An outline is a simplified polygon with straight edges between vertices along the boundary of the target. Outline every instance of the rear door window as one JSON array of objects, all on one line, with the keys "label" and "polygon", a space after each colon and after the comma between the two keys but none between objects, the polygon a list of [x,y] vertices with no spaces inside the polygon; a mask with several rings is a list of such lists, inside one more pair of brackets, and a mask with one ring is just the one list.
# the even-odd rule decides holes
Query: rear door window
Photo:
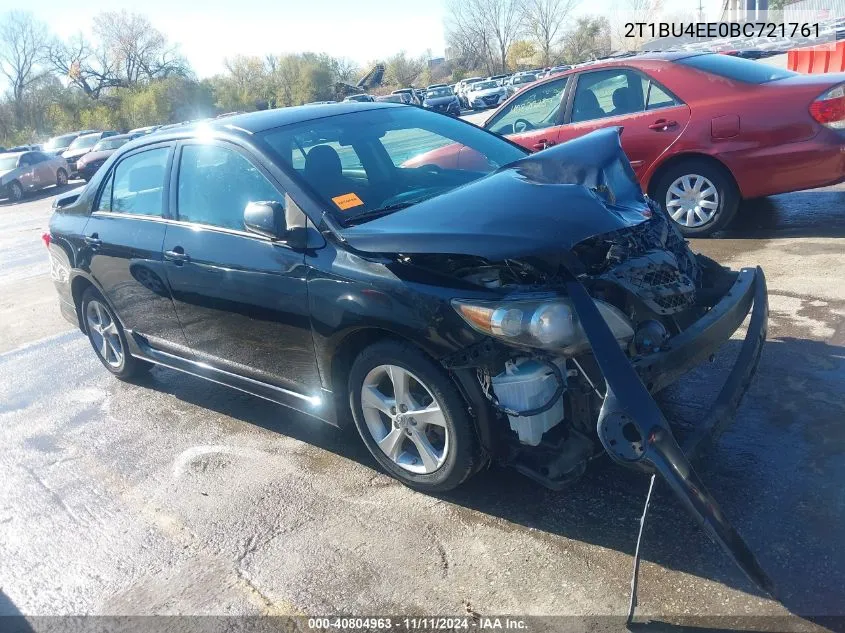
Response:
[{"label": "rear door window", "polygon": [[643,111],[645,107],[641,77],[635,72],[624,69],[609,69],[600,71],[586,72],[579,76],[576,87],[571,118],[573,123],[625,115]]},{"label": "rear door window", "polygon": [[170,147],[160,147],[133,154],[119,162],[102,193],[98,209],[143,216],[161,216],[163,212],[164,193],[167,163],[170,151]]}]

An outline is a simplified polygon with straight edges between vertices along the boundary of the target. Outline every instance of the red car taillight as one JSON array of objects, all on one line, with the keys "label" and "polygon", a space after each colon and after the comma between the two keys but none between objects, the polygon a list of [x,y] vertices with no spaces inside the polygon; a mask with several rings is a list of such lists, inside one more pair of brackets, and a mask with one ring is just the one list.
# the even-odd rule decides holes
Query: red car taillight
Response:
[{"label": "red car taillight", "polygon": [[49,248],[51,241],[51,236],[49,232],[47,232],[42,234],[42,239],[46,247]]},{"label": "red car taillight", "polygon": [[809,111],[812,117],[818,122],[827,127],[835,129],[845,129],[845,84],[842,84],[827,91],[816,99],[810,106]]}]

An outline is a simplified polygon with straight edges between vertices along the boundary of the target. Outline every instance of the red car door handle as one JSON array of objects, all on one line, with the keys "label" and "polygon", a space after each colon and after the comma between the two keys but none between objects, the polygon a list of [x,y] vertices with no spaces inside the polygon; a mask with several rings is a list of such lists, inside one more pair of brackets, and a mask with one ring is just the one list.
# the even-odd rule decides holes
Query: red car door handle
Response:
[{"label": "red car door handle", "polygon": [[663,131],[668,130],[669,128],[677,126],[677,121],[671,120],[659,119],[648,126],[650,130]]},{"label": "red car door handle", "polygon": [[555,144],[554,141],[550,141],[546,139],[541,139],[531,146],[535,150],[542,150]]}]

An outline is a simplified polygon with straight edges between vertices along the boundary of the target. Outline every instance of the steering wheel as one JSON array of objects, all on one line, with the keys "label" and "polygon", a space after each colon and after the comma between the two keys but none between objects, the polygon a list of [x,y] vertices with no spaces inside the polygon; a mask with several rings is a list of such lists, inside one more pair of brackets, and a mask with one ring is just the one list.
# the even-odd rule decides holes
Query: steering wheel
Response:
[{"label": "steering wheel", "polygon": [[444,170],[438,165],[428,163],[430,164],[426,164],[420,165],[418,169],[420,169],[434,173],[440,173]]},{"label": "steering wheel", "polygon": [[534,129],[534,127],[529,121],[525,119],[520,118],[514,121],[513,126],[514,133],[520,133]]},{"label": "steering wheel", "polygon": [[383,201],[379,206],[387,206],[395,204],[400,204],[412,201],[417,198],[419,198],[422,192],[426,191],[426,188],[416,188],[391,196]]}]

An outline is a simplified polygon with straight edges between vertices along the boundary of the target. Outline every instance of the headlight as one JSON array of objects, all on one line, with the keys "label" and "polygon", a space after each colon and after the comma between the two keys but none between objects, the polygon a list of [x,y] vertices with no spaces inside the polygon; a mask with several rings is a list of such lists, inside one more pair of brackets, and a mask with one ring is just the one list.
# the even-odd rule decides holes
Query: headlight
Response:
[{"label": "headlight", "polygon": [[[589,349],[589,343],[572,305],[566,298],[549,298],[551,299],[496,301],[452,300],[451,304],[461,317],[476,331],[499,339],[512,344],[558,351],[565,354],[575,354]],[[616,338],[623,343],[629,342],[634,334],[631,324],[621,311],[611,305],[599,300],[594,300],[595,304]]]}]

